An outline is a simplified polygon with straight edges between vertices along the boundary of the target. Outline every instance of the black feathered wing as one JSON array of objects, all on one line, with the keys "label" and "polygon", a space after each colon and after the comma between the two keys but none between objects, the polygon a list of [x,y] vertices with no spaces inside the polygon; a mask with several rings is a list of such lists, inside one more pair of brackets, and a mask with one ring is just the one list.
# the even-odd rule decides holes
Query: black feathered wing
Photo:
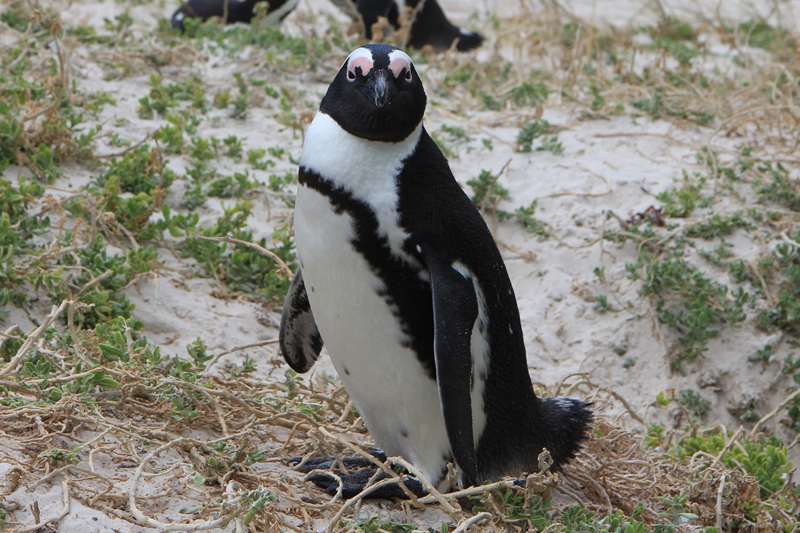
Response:
[{"label": "black feathered wing", "polygon": [[[434,316],[433,323],[436,353],[434,357],[443,411],[453,455],[465,473],[464,481],[468,481],[470,465],[476,464],[477,482],[491,478],[499,470],[493,465],[503,463],[502,455],[516,447],[528,449],[526,442],[530,440],[529,422],[535,418],[536,401],[529,376],[518,310],[512,287],[498,248],[483,218],[454,178],[446,159],[424,129],[414,153],[406,160],[399,179],[401,225],[412,235],[414,246],[419,245],[418,256],[429,272]],[[473,335],[481,335],[483,339],[473,339]]]},{"label": "black feathered wing", "polygon": [[463,472],[463,480],[466,485],[477,483],[477,456],[474,443],[472,403],[471,398],[473,364],[471,350],[473,328],[478,315],[478,302],[472,280],[454,268],[453,264],[445,254],[429,245],[422,242],[420,249],[430,275],[434,323],[434,353],[437,384],[449,442],[456,462]]},{"label": "black feathered wing", "polygon": [[318,359],[323,343],[310,306],[301,271],[297,271],[284,302],[279,334],[279,343],[283,357],[293,370],[303,373],[309,370]]}]

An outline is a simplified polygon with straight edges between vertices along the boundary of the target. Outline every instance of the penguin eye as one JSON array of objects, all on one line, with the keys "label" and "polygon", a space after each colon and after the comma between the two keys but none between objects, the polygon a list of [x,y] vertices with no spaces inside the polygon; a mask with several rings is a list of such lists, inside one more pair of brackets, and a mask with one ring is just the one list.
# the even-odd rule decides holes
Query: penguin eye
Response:
[{"label": "penguin eye", "polygon": [[352,70],[348,70],[347,73],[347,79],[352,82],[356,80],[356,75],[354,71]]},{"label": "penguin eye", "polygon": [[406,70],[405,81],[410,82],[412,81],[412,73],[410,68],[409,68],[407,69]]}]

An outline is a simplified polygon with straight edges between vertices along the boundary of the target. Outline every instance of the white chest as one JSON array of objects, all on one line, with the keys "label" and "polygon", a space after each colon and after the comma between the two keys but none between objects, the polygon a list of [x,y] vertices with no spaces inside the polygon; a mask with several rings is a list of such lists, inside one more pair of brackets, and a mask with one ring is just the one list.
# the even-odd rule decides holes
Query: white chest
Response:
[{"label": "white chest", "polygon": [[318,172],[331,183],[352,195],[354,199],[368,205],[375,214],[379,227],[379,234],[387,238],[394,253],[403,257],[413,264],[415,260],[403,252],[402,245],[408,235],[399,225],[396,178],[402,169],[405,159],[413,153],[423,128],[421,124],[403,141],[396,143],[370,141],[356,137],[346,132],[327,114],[319,112],[307,131],[300,165]]},{"label": "white chest", "polygon": [[[403,455],[420,467],[432,481],[437,480],[450,449],[439,404],[437,384],[428,375],[408,343],[391,303],[386,300],[384,283],[375,273],[365,257],[354,248],[357,220],[352,211],[335,207],[330,197],[312,188],[300,185],[295,210],[295,239],[309,301],[326,348],[340,377],[378,445],[388,453]],[[386,239],[394,255],[402,255],[402,244],[408,236],[397,222],[397,196],[394,178],[415,146],[420,130],[404,143],[375,143],[350,136],[326,115],[319,114],[307,134],[301,165],[319,174],[350,202],[360,202],[377,222],[376,236]]]}]

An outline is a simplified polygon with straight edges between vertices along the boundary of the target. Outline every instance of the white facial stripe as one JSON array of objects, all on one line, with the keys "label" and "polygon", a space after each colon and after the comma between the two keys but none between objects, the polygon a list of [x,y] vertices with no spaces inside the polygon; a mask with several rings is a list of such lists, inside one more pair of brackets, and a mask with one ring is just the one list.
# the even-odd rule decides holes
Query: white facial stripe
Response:
[{"label": "white facial stripe", "polygon": [[350,54],[347,61],[347,70],[349,79],[355,79],[356,72],[356,68],[360,68],[360,75],[365,76],[372,70],[374,63],[372,53],[369,49],[361,47],[357,49]]},{"label": "white facial stripe", "polygon": [[390,61],[389,68],[392,72],[395,78],[399,78],[405,69],[410,72],[412,61],[410,57],[404,52],[400,50],[395,50],[389,53],[389,59]]}]

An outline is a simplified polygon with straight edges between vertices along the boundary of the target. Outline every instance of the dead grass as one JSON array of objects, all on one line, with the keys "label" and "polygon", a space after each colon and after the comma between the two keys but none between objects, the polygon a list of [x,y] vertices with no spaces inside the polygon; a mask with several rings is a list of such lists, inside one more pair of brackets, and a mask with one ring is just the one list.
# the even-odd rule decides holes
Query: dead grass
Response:
[{"label": "dead grass", "polygon": [[[0,412],[2,438],[15,445],[0,455],[1,461],[15,466],[1,494],[10,494],[22,485],[29,490],[61,481],[70,498],[133,524],[175,530],[204,530],[237,521],[258,531],[283,530],[309,531],[317,518],[331,520],[331,531],[360,507],[359,498],[346,501],[321,495],[286,465],[289,457],[364,454],[369,439],[359,419],[355,417],[343,390],[324,382],[311,387],[293,379],[279,384],[239,377],[201,377],[193,372],[177,378],[169,369],[172,362],[150,367],[138,361],[144,352],[133,351],[128,362],[100,363],[91,350],[92,338],[75,331],[76,347],[85,346],[92,370],[81,372],[76,350],[65,350],[36,334],[27,337],[36,349],[61,361],[64,369],[44,380],[26,378],[19,374],[0,383],[7,391]],[[685,465],[659,450],[642,448],[641,437],[610,420],[599,418],[585,449],[563,474],[532,474],[523,493],[546,496],[560,491],[599,515],[621,511],[630,516],[639,507],[643,523],[659,523],[669,511],[668,498],[686,495],[685,510],[696,515],[701,523],[714,524],[716,520],[744,521],[748,506],[758,501],[758,483],[740,470],[727,468],[712,460]],[[474,515],[460,506],[458,497],[479,496],[495,511],[482,526],[504,531],[525,531],[528,525],[508,521],[493,492],[511,482],[505,481],[450,494],[438,494],[408,503],[413,509],[432,505],[447,510],[452,524],[464,523]],[[88,373],[109,375],[120,385],[108,391],[66,395],[52,402],[52,391],[85,378]],[[181,497],[194,499],[197,507],[191,521],[170,519],[169,502]],[[609,395],[584,384],[579,392],[595,398],[601,413]],[[782,516],[760,515],[759,526],[772,527]],[[176,412],[176,399],[193,414]],[[724,493],[722,510],[717,509],[717,491]],[[118,466],[111,472],[108,459]]]}]

